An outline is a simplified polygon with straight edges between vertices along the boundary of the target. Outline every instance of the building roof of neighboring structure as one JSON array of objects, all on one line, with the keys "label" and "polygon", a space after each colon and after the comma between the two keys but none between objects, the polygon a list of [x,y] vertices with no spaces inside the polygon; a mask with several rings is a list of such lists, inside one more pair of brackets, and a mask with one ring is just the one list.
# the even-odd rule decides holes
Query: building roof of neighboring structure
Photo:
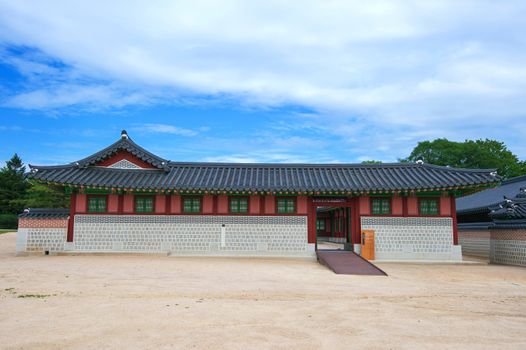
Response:
[{"label": "building roof of neighboring structure", "polygon": [[54,219],[67,218],[69,215],[69,209],[63,208],[29,208],[24,210],[24,212],[18,215],[21,218],[39,218]]},{"label": "building roof of neighboring structure", "polygon": [[504,223],[504,221],[515,220],[526,220],[526,188],[521,188],[519,193],[513,198],[506,198],[498,204],[490,207],[490,211],[489,216],[497,223]]},{"label": "building roof of neighboring structure", "polygon": [[[141,190],[212,191],[285,192],[331,192],[416,191],[444,190],[475,187],[499,182],[500,178],[494,169],[460,169],[419,163],[365,164],[284,164],[172,162],[156,156],[135,144],[123,130],[121,139],[107,148],[77,162],[58,166],[38,166],[30,165],[31,170],[30,177],[42,181],[76,187],[113,188]],[[123,150],[129,152],[155,167],[155,169],[127,169],[97,166],[98,163]]]},{"label": "building roof of neighboring structure", "polygon": [[521,188],[519,193],[515,197],[511,198],[505,197],[500,203],[493,205],[488,208],[489,214],[489,218],[493,221],[485,222],[480,222],[462,223],[458,224],[459,229],[468,230],[493,229],[526,229],[526,188]]},{"label": "building roof of neighboring structure", "polygon": [[456,203],[457,215],[476,213],[480,213],[484,212],[489,213],[489,207],[492,206],[497,205],[503,201],[504,197],[513,197],[519,192],[521,187],[526,187],[526,175],[504,180],[500,186],[488,189],[463,197],[457,198]]}]

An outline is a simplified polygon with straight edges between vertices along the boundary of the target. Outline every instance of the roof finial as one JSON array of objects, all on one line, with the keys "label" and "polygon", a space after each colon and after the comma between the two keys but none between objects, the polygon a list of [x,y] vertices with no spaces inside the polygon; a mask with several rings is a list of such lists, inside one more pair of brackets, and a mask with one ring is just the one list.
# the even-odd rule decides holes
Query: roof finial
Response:
[{"label": "roof finial", "polygon": [[126,131],[127,130],[122,130],[121,133],[121,138],[124,139],[128,139],[128,135]]}]

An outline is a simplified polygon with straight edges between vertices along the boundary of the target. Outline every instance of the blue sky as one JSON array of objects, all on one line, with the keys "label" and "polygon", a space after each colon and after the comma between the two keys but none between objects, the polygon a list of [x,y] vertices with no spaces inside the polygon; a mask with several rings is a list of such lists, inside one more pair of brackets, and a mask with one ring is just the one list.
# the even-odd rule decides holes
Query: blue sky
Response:
[{"label": "blue sky", "polygon": [[151,2],[140,3],[96,1],[45,1],[29,3],[0,0],[0,160],[7,160],[16,151],[27,164],[60,164],[80,159],[115,141],[124,128],[136,142],[167,159],[193,161],[290,162],[357,162],[368,159],[391,161],[407,156],[418,141],[444,137],[454,140],[490,138],[502,141],[522,159],[526,159],[526,145],[521,130],[526,130],[526,21],[526,1],[367,1],[305,1],[283,5],[283,1],[231,1]]}]

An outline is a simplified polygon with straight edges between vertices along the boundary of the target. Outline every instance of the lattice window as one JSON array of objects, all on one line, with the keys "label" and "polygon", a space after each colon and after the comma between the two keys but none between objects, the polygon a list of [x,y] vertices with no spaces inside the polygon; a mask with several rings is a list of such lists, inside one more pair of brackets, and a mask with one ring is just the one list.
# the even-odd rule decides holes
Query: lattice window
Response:
[{"label": "lattice window", "polygon": [[154,198],[151,196],[136,196],[135,199],[135,211],[138,213],[150,213],[154,211]]},{"label": "lattice window", "polygon": [[439,215],[439,204],[438,199],[420,199],[419,203],[420,215]]},{"label": "lattice window", "polygon": [[106,196],[89,196],[88,199],[88,212],[92,212],[97,213],[106,212],[107,210]]},{"label": "lattice window", "polygon": [[295,213],[295,199],[293,198],[278,198],[277,201],[277,212],[281,214],[288,214]]},{"label": "lattice window", "polygon": [[183,198],[183,212],[188,213],[197,213],[201,212],[201,198],[197,197],[185,197],[187,198]]},{"label": "lattice window", "polygon": [[372,201],[372,214],[375,215],[387,215],[391,214],[391,199],[389,198],[373,198]]},{"label": "lattice window", "polygon": [[229,202],[230,210],[231,213],[247,213],[248,211],[248,198],[238,197],[231,197],[233,198],[229,198]]},{"label": "lattice window", "polygon": [[109,166],[109,168],[113,168],[130,169],[142,169],[139,166],[125,159],[122,159],[113,164]]}]

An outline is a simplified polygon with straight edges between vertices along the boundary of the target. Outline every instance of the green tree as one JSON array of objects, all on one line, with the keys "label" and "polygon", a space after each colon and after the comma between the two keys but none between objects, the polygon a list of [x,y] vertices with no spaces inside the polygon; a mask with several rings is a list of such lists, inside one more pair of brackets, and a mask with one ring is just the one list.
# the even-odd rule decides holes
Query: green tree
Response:
[{"label": "green tree", "polygon": [[408,157],[400,161],[413,161],[421,160],[427,163],[438,165],[455,167],[470,168],[496,168],[500,176],[507,178],[526,174],[526,162],[520,161],[516,155],[509,151],[504,143],[494,140],[487,139],[471,140],[467,140],[463,142],[455,142],[442,138],[431,141],[419,142]]},{"label": "green tree", "polygon": [[0,228],[16,228],[17,224],[17,214],[21,212],[24,206],[22,201],[29,187],[29,183],[26,181],[24,173],[25,171],[25,167],[20,157],[15,153],[11,159],[7,161],[5,166],[0,169]]},{"label": "green tree", "polygon": [[11,159],[7,161],[5,166],[0,169],[0,213],[11,214],[17,214],[22,211],[23,207],[22,199],[25,195],[30,185],[26,179],[24,174],[25,170],[25,166],[19,156],[15,153]]},{"label": "green tree", "polygon": [[69,202],[69,196],[65,194],[65,192],[63,188],[59,186],[47,185],[39,183],[33,181],[29,181],[31,186],[28,190],[25,197],[22,200],[25,208],[64,208],[68,206]]}]

